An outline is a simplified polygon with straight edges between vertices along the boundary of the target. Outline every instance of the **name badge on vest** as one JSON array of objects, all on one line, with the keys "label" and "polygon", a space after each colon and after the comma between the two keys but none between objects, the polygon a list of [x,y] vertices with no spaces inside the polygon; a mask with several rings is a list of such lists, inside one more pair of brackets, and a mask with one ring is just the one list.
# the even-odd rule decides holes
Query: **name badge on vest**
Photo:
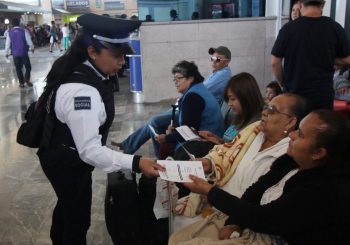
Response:
[{"label": "name badge on vest", "polygon": [[91,97],[75,97],[74,100],[74,110],[90,110],[91,108]]}]

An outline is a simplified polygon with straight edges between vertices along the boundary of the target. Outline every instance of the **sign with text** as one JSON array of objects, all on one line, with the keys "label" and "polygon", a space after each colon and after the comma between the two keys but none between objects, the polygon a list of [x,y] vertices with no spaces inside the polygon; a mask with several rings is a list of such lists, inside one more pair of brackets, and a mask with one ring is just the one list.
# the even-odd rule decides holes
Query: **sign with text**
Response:
[{"label": "sign with text", "polygon": [[66,5],[67,9],[76,9],[89,8],[89,1],[87,0],[66,0]]}]

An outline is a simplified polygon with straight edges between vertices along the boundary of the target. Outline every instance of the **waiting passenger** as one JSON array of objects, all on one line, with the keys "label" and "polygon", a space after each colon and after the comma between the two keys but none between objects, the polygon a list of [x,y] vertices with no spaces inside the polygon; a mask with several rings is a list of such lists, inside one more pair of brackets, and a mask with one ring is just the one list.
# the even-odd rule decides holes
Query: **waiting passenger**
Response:
[{"label": "waiting passenger", "polygon": [[[233,195],[240,197],[246,190],[250,186],[269,170],[272,163],[275,159],[286,153],[289,142],[288,134],[292,131],[296,129],[298,124],[306,113],[307,106],[304,100],[299,96],[292,94],[282,94],[272,99],[270,103],[263,108],[261,121],[251,124],[241,131],[237,137],[230,143],[215,146],[208,155],[201,159],[204,169],[207,174],[214,173],[212,179],[218,187]],[[179,200],[176,207],[176,212],[183,216],[174,218],[175,227],[182,227],[186,224],[193,223],[199,216],[194,219],[189,219],[184,216],[193,217],[199,214],[201,210],[190,205],[192,203],[201,203],[191,200],[199,197],[190,193],[190,197],[185,197]]]},{"label": "waiting passenger", "polygon": [[172,9],[173,10],[170,10],[169,14],[171,18],[171,21],[179,21],[178,15],[176,10]]},{"label": "waiting passenger", "polygon": [[295,1],[292,7],[291,14],[291,20],[294,20],[300,17],[301,15],[300,9],[300,5],[299,1]]},{"label": "waiting passenger", "polygon": [[268,103],[273,99],[271,98],[273,98],[282,93],[282,90],[280,86],[277,81],[271,81],[266,87],[265,98],[265,102]]},{"label": "waiting passenger", "polygon": [[[250,73],[243,72],[232,77],[225,88],[224,97],[225,100],[228,104],[234,114],[232,124],[228,127],[223,135],[217,135],[209,131],[198,131],[199,135],[203,138],[201,141],[191,141],[183,144],[187,151],[197,157],[204,157],[215,145],[222,144],[226,142],[231,142],[240,130],[252,123],[259,120],[261,118],[261,114],[264,102],[255,78]],[[179,148],[174,155],[174,159],[179,160],[189,160],[189,157],[183,148]]]},{"label": "waiting passenger", "polygon": [[[337,245],[350,244],[350,228],[349,224],[350,216],[350,195],[349,188],[350,184],[349,143],[349,121],[340,114],[325,110],[318,110],[311,113],[302,120],[299,129],[289,134],[291,140],[286,155],[280,157],[273,164],[269,172],[263,176],[245,192],[240,200],[238,195],[231,195],[223,190],[209,184],[203,179],[192,177],[193,183],[186,183],[186,186],[194,192],[207,195],[209,202],[221,211],[214,214],[204,221],[193,224],[173,235],[170,239],[169,244],[254,244],[301,244],[313,245],[332,244]],[[241,236],[237,238],[231,238],[233,232]]]},{"label": "waiting passenger", "polygon": [[198,11],[194,11],[192,14],[191,19],[194,20],[199,20],[199,12]]},{"label": "waiting passenger", "polygon": [[152,15],[148,14],[147,16],[146,14],[145,22],[153,22],[154,20],[153,21]]},{"label": "waiting passenger", "polygon": [[[152,139],[154,150],[155,148],[155,156],[158,156],[159,150],[159,143],[154,139],[153,134],[150,129],[148,125],[150,125],[155,129],[156,133],[160,134],[165,133],[169,125],[172,118],[172,111],[168,110],[154,116],[150,118],[146,124],[138,129],[130,135],[122,142],[116,142],[112,141],[111,144],[117,146],[126,153],[131,154],[135,153],[142,145],[150,139]],[[227,83],[232,76],[232,73],[229,64],[231,60],[231,52],[226,46],[220,46],[216,48],[210,48],[208,52],[211,56],[212,73],[203,83],[206,88],[213,94],[219,104],[221,104],[223,98],[224,92],[225,87]]]},{"label": "waiting passenger", "polygon": [[[196,130],[208,130],[218,135],[222,135],[224,131],[224,124],[220,108],[215,98],[203,84],[204,79],[199,72],[197,67],[193,62],[181,61],[173,67],[172,72],[174,76],[174,80],[177,91],[182,94],[182,95],[178,102],[179,112],[177,126],[187,125],[187,126]],[[178,145],[185,141],[178,132],[177,133],[172,127],[172,133],[168,134],[160,134],[154,138],[161,144],[168,143]]]}]

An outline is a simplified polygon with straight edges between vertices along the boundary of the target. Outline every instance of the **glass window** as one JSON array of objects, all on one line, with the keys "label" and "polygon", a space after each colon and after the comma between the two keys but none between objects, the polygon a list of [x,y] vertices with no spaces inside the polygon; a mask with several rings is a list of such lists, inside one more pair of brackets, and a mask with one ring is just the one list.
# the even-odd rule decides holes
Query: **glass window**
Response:
[{"label": "glass window", "polygon": [[139,18],[140,20],[149,21],[173,21],[197,19],[208,19],[229,18],[250,17],[265,16],[265,0],[138,0]]}]

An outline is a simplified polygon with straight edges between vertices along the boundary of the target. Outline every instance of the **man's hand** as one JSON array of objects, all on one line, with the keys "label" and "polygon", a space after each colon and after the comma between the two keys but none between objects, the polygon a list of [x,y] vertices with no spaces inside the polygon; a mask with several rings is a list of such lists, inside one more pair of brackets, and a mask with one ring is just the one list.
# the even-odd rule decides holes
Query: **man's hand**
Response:
[{"label": "man's hand", "polygon": [[189,175],[189,178],[194,182],[189,182],[182,184],[186,187],[189,188],[192,192],[204,195],[207,195],[210,190],[213,186],[203,179],[192,175]]},{"label": "man's hand", "polygon": [[159,176],[159,172],[157,171],[165,171],[165,168],[154,161],[155,160],[145,158],[141,158],[139,163],[139,167],[141,171],[145,176],[150,177],[157,177]]},{"label": "man's hand", "polygon": [[163,143],[167,142],[166,141],[165,136],[167,135],[163,134],[159,134],[161,135],[155,136],[155,140],[162,144]]},{"label": "man's hand", "polygon": [[230,239],[233,232],[237,232],[237,237],[239,237],[242,231],[240,227],[236,225],[229,225],[222,227],[219,231],[219,239],[222,240]]}]

